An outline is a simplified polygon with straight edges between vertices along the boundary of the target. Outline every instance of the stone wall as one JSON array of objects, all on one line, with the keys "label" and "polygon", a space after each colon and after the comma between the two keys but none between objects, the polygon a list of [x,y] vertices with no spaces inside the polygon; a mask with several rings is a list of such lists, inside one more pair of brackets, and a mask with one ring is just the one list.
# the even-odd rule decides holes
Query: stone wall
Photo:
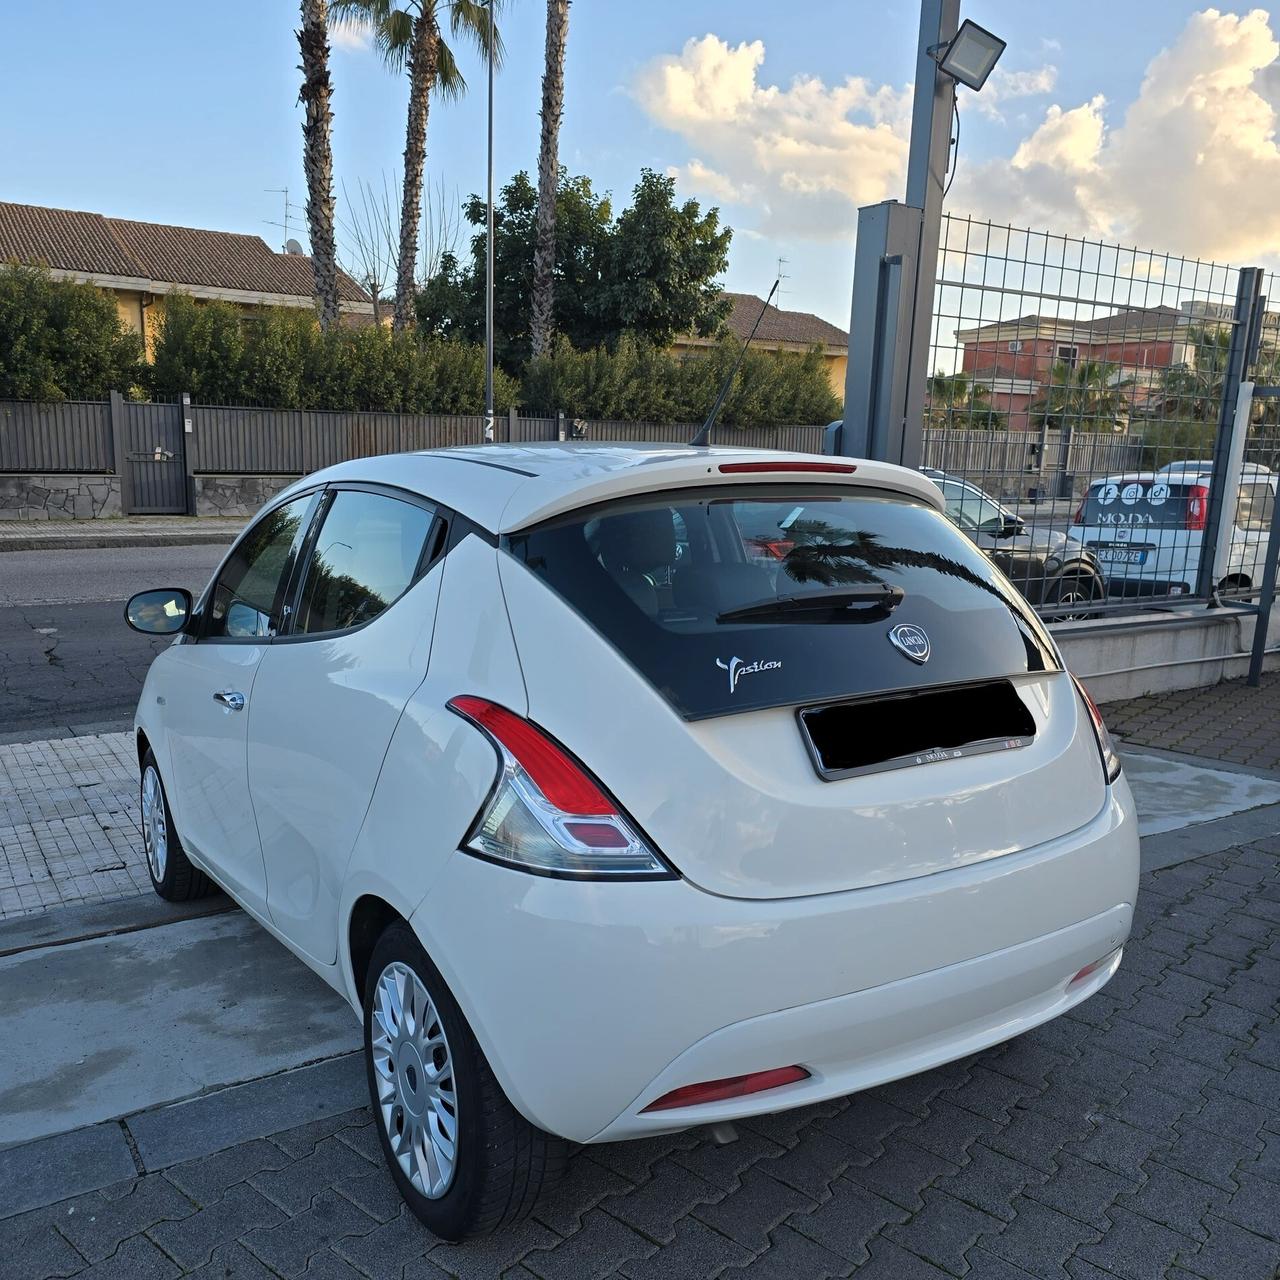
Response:
[{"label": "stone wall", "polygon": [[55,473],[51,474],[0,474],[0,520],[89,519],[122,515],[119,480],[113,475],[97,474]]},{"label": "stone wall", "polygon": [[291,475],[195,475],[194,481],[196,516],[248,516],[254,514],[266,501],[300,477]]}]

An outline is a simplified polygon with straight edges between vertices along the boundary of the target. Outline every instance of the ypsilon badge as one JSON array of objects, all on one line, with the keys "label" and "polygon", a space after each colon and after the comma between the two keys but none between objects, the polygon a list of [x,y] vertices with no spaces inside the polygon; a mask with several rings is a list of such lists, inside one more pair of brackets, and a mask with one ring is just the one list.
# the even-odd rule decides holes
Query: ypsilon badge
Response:
[{"label": "ypsilon badge", "polygon": [[929,638],[922,628],[912,624],[899,624],[889,630],[888,637],[891,643],[908,658],[920,665],[928,661],[931,651]]},{"label": "ypsilon badge", "polygon": [[728,680],[731,693],[736,693],[737,685],[744,675],[782,669],[781,660],[757,660],[746,664],[741,658],[734,656],[727,662],[716,658],[716,666],[728,673]]}]

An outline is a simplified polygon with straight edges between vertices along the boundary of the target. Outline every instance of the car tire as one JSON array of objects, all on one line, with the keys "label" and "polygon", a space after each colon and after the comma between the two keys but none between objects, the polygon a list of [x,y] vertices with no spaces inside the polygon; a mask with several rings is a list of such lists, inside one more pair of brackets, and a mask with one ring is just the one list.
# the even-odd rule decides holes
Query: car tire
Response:
[{"label": "car tire", "polygon": [[1060,577],[1051,585],[1047,595],[1046,603],[1053,606],[1078,605],[1079,609],[1055,615],[1056,621],[1081,620],[1096,617],[1098,612],[1091,607],[1103,597],[1103,588],[1096,578],[1088,574],[1069,572]]},{"label": "car tire", "polygon": [[208,876],[192,864],[185,853],[172,819],[166,793],[154,754],[149,748],[144,756],[140,781],[140,798],[143,850],[154,891],[163,899],[176,902],[193,900],[207,895],[216,888]]},{"label": "car tire", "polygon": [[483,1235],[526,1218],[541,1194],[563,1176],[569,1145],[528,1122],[508,1100],[448,987],[407,923],[395,922],[386,929],[375,946],[369,966],[364,997],[364,1050],[371,1106],[382,1149],[396,1186],[413,1213],[437,1236],[452,1241]]}]

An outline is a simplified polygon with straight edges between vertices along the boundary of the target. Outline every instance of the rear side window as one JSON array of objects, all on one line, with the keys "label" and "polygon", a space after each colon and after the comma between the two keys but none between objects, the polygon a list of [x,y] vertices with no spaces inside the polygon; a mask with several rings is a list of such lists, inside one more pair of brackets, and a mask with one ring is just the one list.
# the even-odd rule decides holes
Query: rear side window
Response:
[{"label": "rear side window", "polygon": [[1240,485],[1236,517],[1236,525],[1241,528],[1256,531],[1269,530],[1272,523],[1276,496],[1268,482],[1247,482]]},{"label": "rear side window", "polygon": [[1081,523],[1093,526],[1122,526],[1164,528],[1189,528],[1189,500],[1202,495],[1208,489],[1182,482],[1172,482],[1159,477],[1115,482],[1097,483],[1090,487],[1083,506]]},{"label": "rear side window", "polygon": [[423,507],[381,494],[342,489],[335,494],[316,537],[299,604],[295,633],[310,634],[347,629],[373,620],[405,592],[413,582],[435,517]]},{"label": "rear side window", "polygon": [[684,490],[602,505],[505,538],[503,547],[547,583],[656,687],[682,715],[692,718],[883,691],[976,681],[1055,667],[1052,645],[1028,607],[985,557],[941,514],[920,502],[847,487],[768,485]]}]

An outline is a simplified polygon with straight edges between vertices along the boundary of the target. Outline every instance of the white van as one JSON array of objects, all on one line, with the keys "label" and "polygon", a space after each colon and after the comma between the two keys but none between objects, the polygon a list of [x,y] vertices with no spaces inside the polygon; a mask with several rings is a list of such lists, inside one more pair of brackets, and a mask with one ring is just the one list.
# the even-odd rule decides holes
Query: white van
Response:
[{"label": "white van", "polygon": [[[1184,460],[1154,471],[1112,475],[1092,481],[1073,519],[1069,536],[1085,544],[1099,562],[1111,596],[1179,596],[1195,591],[1208,509],[1212,469],[1211,461]],[[1277,489],[1277,476],[1265,466],[1250,464],[1243,466],[1227,563],[1216,567],[1220,589],[1241,589],[1256,585],[1261,579]]]}]

